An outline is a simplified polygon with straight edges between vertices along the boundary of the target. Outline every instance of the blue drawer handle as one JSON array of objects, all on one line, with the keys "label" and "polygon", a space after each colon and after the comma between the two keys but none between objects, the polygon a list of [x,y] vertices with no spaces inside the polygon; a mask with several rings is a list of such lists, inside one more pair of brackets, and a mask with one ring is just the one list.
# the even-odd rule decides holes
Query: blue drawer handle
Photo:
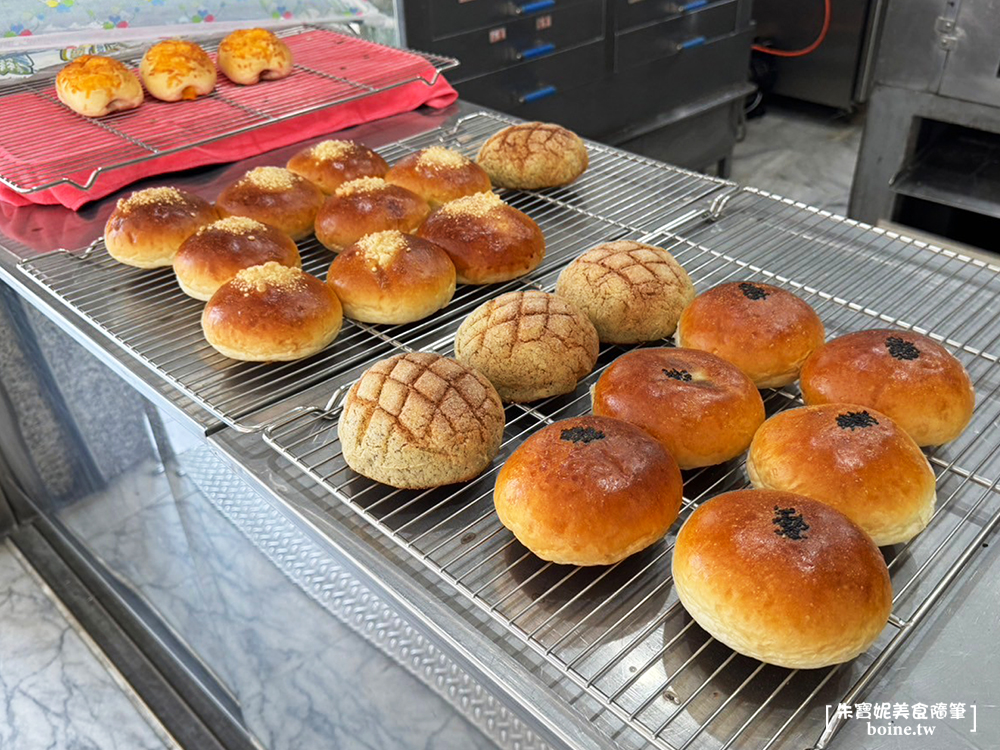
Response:
[{"label": "blue drawer handle", "polygon": [[554,95],[557,91],[557,87],[549,85],[524,95],[519,98],[522,103],[531,103],[548,97]]},{"label": "blue drawer handle", "polygon": [[681,43],[678,45],[678,49],[683,50],[688,49],[699,46],[704,45],[707,39],[703,36],[698,36]]},{"label": "blue drawer handle", "polygon": [[538,1],[522,4],[517,6],[516,10],[517,14],[532,13],[552,8],[556,5],[556,0],[536,0]]},{"label": "blue drawer handle", "polygon": [[687,3],[680,6],[679,10],[682,12],[689,12],[703,7],[709,4],[709,0],[693,0]]},{"label": "blue drawer handle", "polygon": [[554,44],[549,43],[530,49],[518,53],[518,59],[526,60],[530,60],[545,56],[551,53],[556,49]]}]

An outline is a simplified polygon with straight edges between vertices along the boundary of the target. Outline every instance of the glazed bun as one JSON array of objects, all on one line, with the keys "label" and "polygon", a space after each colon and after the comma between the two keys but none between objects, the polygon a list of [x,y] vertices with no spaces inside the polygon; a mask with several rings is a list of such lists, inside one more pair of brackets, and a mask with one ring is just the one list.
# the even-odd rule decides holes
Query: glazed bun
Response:
[{"label": "glazed bun", "polygon": [[325,140],[295,154],[288,162],[287,168],[309,180],[319,187],[324,193],[331,194],[343,183],[366,177],[384,177],[389,168],[384,159],[372,149],[353,141]]},{"label": "glazed bun", "polygon": [[682,499],[682,479],[676,463],[662,446],[640,430],[620,420],[583,416],[554,423],[533,434],[509,457],[499,474],[493,496],[499,519],[520,542],[540,558],[560,564],[583,565],[611,565],[653,544],[663,537],[677,517]]},{"label": "glazed bun", "polygon": [[270,262],[239,271],[233,279],[222,285],[205,306],[202,317],[202,326],[206,339],[217,351],[232,359],[261,362],[298,360],[319,352],[336,338],[342,323],[341,306],[333,290],[323,282],[294,267]]},{"label": "glazed bun", "polygon": [[784,411],[767,420],[754,436],[747,461],[747,472],[756,488],[794,492],[824,503],[841,511],[868,533],[879,547],[908,541],[926,527],[933,513],[936,499],[936,477],[927,459],[913,440],[883,413],[843,404],[827,404]]},{"label": "glazed bun", "polygon": [[431,243],[395,230],[391,230],[365,236],[336,257],[329,268],[327,282],[340,298],[346,317],[363,322],[379,324],[404,324],[422,319],[447,306],[455,292],[456,279],[454,266],[445,251]]},{"label": "glazed bun", "polygon": [[499,452],[504,428],[504,411],[497,392],[481,374],[453,360],[429,353],[415,352],[400,355],[378,362],[366,371],[347,393],[338,426],[338,433],[345,461],[358,474],[397,488],[423,489],[470,480],[480,474]]},{"label": "glazed bun", "polygon": [[442,247],[451,257],[456,267],[459,282],[469,284],[488,284],[506,281],[525,275],[538,267],[544,257],[545,241],[539,226],[527,215],[503,202],[493,192],[484,192],[453,201],[434,211],[418,230],[418,235]]},{"label": "glazed bun", "polygon": [[825,336],[824,326],[813,309],[797,296],[778,287],[754,282],[734,282],[717,286],[697,296],[681,315],[677,330],[677,346],[708,351],[734,364],[746,373],[758,388],[779,388],[795,381],[804,362],[813,351],[823,345]]},{"label": "glazed bun", "polygon": [[170,187],[158,187],[140,190],[118,201],[105,226],[104,238],[109,254],[121,263],[141,268],[170,267],[182,243],[201,227],[216,220],[219,216],[212,204],[196,195]]},{"label": "glazed bun", "polygon": [[297,240],[305,239],[312,233],[315,220],[323,200],[323,195],[319,188],[301,176],[283,168],[271,166],[253,168],[238,180],[225,188],[217,198],[216,205],[222,216],[244,216],[275,227]]},{"label": "glazed bun", "polygon": [[560,272],[555,293],[568,299],[587,314],[597,330],[601,341],[605,343],[627,344],[658,340],[673,334],[683,310],[696,295],[690,278],[669,252],[660,248],[628,240],[621,240],[600,245],[584,253]]},{"label": "glazed bun", "polygon": [[682,526],[675,544],[672,569],[674,582],[681,603],[703,630],[741,654],[772,664],[793,669],[812,669],[849,661],[867,650],[885,627],[892,608],[892,589],[886,564],[878,549],[865,532],[835,508],[788,492],[743,490],[717,496],[701,505]]},{"label": "glazed bun", "polygon": [[454,345],[456,359],[484,374],[496,388],[502,399],[509,402],[528,402],[572,392],[580,379],[592,371],[598,357],[599,345],[596,331],[585,315],[564,299],[539,291],[517,291],[504,294],[479,306],[463,322],[457,332]]},{"label": "glazed bun", "polygon": [[269,31],[259,28],[234,31],[224,38],[218,48],[218,59],[219,69],[232,82],[241,85],[254,84],[261,80],[274,80],[284,78],[291,74],[293,68],[292,54],[287,44]]},{"label": "glazed bun", "polygon": [[755,432],[764,421],[765,411],[759,392],[747,376],[733,365],[709,353],[691,349],[647,348],[626,353],[614,361],[600,377],[593,391],[593,414],[622,419],[638,426],[661,442],[683,470],[717,464],[735,458],[748,448]]},{"label": "glazed bun", "polygon": [[410,191],[395,185],[391,185],[379,178],[360,178],[341,184],[326,200],[317,214],[315,230],[317,238],[326,247],[335,252],[339,252],[368,234],[392,230],[411,232],[417,229],[427,216],[430,210],[428,204],[421,198]]},{"label": "glazed bun", "polygon": [[478,193],[491,191],[492,187],[489,177],[482,168],[456,151],[438,146],[432,146],[404,157],[389,170],[385,177],[387,182],[401,186],[419,195],[427,201],[432,209],[453,200]]},{"label": "glazed bun", "polygon": [[91,55],[81,55],[65,66],[56,77],[56,92],[58,100],[74,111],[86,117],[100,117],[119,111],[137,108],[142,104],[144,96],[143,90],[135,73],[119,61],[107,57]]},{"label": "glazed bun", "polygon": [[183,242],[173,262],[174,270],[182,291],[195,299],[206,301],[225,283],[231,280],[241,270],[274,261],[284,266],[301,268],[301,259],[295,242],[284,232],[246,217],[232,216],[201,227]]},{"label": "glazed bun", "polygon": [[969,376],[962,364],[943,347],[928,337],[909,332],[885,329],[856,332],[834,339],[811,355],[803,367],[800,386],[805,404],[847,403],[878,410],[889,417],[921,446],[937,445],[956,439],[970,422],[975,404],[975,393]]},{"label": "glazed bun", "polygon": [[140,63],[140,74],[147,91],[155,98],[169,102],[194,99],[209,94],[214,90],[217,79],[215,64],[206,52],[197,44],[179,39],[160,41],[147,50]]},{"label": "glazed bun", "polygon": [[494,184],[501,187],[520,189],[536,189],[566,185],[576,180],[588,167],[589,159],[586,145],[575,133],[557,125],[537,122],[529,122],[507,127],[492,136],[481,146],[477,159]]}]

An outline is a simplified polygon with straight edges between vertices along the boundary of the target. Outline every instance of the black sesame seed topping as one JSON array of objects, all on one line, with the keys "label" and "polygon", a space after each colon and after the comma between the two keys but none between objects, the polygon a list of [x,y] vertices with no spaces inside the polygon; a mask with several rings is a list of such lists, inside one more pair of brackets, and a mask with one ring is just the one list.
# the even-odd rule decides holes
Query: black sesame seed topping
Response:
[{"label": "black sesame seed topping", "polygon": [[793,540],[801,540],[809,538],[802,534],[809,529],[809,525],[805,522],[802,514],[795,515],[795,508],[780,508],[774,505],[774,510],[777,515],[771,521],[778,526],[775,533]]},{"label": "black sesame seed topping", "polygon": [[913,343],[896,336],[887,337],[885,344],[891,356],[899,360],[916,360],[920,355],[920,351]]},{"label": "black sesame seed topping", "polygon": [[587,445],[591,442],[601,440],[606,437],[605,433],[592,427],[573,427],[562,430],[560,434],[561,440],[577,443],[582,442]]},{"label": "black sesame seed topping", "polygon": [[853,432],[856,429],[861,429],[880,424],[880,423],[865,410],[860,412],[847,412],[836,417],[836,421],[839,427],[843,429],[849,429]]},{"label": "black sesame seed topping", "polygon": [[666,377],[676,380],[685,382],[689,382],[693,379],[691,375],[687,370],[669,369],[663,369],[663,372]]},{"label": "black sesame seed topping", "polygon": [[769,296],[769,292],[762,287],[748,282],[743,282],[738,285],[738,287],[745,297],[751,300],[762,300]]}]

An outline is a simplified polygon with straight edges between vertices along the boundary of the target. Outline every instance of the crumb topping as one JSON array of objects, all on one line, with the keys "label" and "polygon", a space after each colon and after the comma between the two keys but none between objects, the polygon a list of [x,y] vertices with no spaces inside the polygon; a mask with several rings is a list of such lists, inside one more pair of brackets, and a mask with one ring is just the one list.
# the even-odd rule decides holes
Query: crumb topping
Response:
[{"label": "crumb topping", "polygon": [[447,169],[460,168],[470,163],[470,160],[456,151],[439,146],[433,146],[419,152],[419,156],[417,162],[419,166],[428,167],[434,169]]},{"label": "crumb topping", "polygon": [[263,293],[270,287],[282,289],[292,289],[303,284],[305,274],[298,268],[285,266],[273,261],[264,264],[252,267],[239,271],[231,282],[234,288],[242,292],[246,296],[251,292]]},{"label": "crumb topping", "polygon": [[185,195],[175,187],[156,187],[137,191],[126,198],[118,200],[117,207],[121,212],[127,212],[135,208],[143,206],[184,203]]},{"label": "crumb topping", "polygon": [[357,148],[357,144],[351,141],[335,140],[326,140],[314,145],[310,151],[310,155],[314,158],[325,161],[335,160],[345,158]]},{"label": "crumb topping", "polygon": [[375,233],[364,236],[357,243],[362,255],[372,266],[373,271],[387,267],[398,253],[408,250],[406,236],[397,229]]},{"label": "crumb topping", "polygon": [[447,203],[440,209],[444,214],[463,216],[483,217],[502,206],[506,205],[494,192],[482,192],[454,200]]},{"label": "crumb topping", "polygon": [[219,230],[239,235],[245,235],[266,230],[266,226],[262,223],[248,217],[238,216],[231,216],[216,221],[211,224],[199,228],[197,233],[200,234],[209,230]]},{"label": "crumb topping", "polygon": [[387,184],[383,179],[375,177],[364,177],[341,184],[336,190],[334,194],[340,197],[344,197],[358,193],[362,193],[378,191],[386,188]]},{"label": "crumb topping", "polygon": [[293,189],[296,185],[295,174],[284,168],[272,166],[265,166],[256,168],[248,172],[243,179],[255,186],[267,191],[274,192]]}]

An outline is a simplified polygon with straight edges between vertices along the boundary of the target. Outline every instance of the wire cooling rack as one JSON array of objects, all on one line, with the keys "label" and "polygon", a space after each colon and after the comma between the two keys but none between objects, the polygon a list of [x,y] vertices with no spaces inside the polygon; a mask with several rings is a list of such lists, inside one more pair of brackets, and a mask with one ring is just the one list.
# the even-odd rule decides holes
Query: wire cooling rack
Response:
[{"label": "wire cooling rack", "polygon": [[[610,744],[626,748],[656,747],[664,750],[827,747],[840,724],[826,724],[826,705],[858,701],[1000,522],[1000,374],[995,355],[1000,349],[1000,268],[752,190],[732,191],[716,202],[713,219],[682,237],[664,232],[624,232],[622,236],[668,247],[702,290],[729,280],[761,280],[792,290],[814,306],[832,335],[888,325],[924,332],[943,342],[967,367],[978,391],[974,420],[960,439],[929,454],[937,476],[938,505],[929,527],[913,541],[884,550],[893,581],[894,606],[889,625],[867,653],[847,664],[820,670],[796,671],[765,665],[732,652],[696,626],[678,602],[671,585],[670,563],[676,530],[698,504],[722,492],[748,486],[743,460],[685,473],[685,500],[680,519],[666,539],[641,553],[610,567],[578,568],[542,562],[520,545],[497,520],[492,501],[493,484],[502,463],[530,433],[553,421],[589,412],[589,388],[625,347],[603,346],[597,367],[572,394],[507,409],[507,424],[500,455],[480,478],[464,485],[419,492],[394,490],[356,475],[344,464],[336,429],[344,383],[327,404],[292,412],[263,431],[267,443],[503,628],[510,643],[498,644],[496,655],[555,676],[548,699],[578,707],[582,717],[604,731]],[[450,355],[458,319],[438,323],[416,340],[394,340],[397,352],[419,347]],[[796,387],[763,393],[768,415],[801,403]],[[567,256],[533,274],[522,287],[551,291]],[[545,712],[544,703],[528,710]]]},{"label": "wire cooling rack", "polygon": [[[251,86],[237,86],[220,74],[215,91],[192,102],[166,103],[147,96],[141,107],[100,118],[86,118],[72,112],[58,101],[54,87],[54,73],[0,88],[0,183],[20,193],[33,193],[66,183],[87,190],[104,172],[190,149],[416,81],[435,84],[439,73],[458,65],[453,58],[398,50],[323,28],[300,26],[278,31],[292,50],[295,62],[292,76]],[[122,61],[137,69],[142,54],[136,54]],[[221,39],[202,44],[213,55]]]},{"label": "wire cooling rack", "polygon": [[[336,376],[373,357],[390,345],[418,348],[434,345],[441,329],[456,326],[466,314],[490,297],[523,286],[521,281],[483,287],[460,285],[449,307],[421,322],[405,326],[373,326],[347,322],[339,337],[326,350],[304,361],[279,364],[240,363],[220,355],[205,342],[200,327],[201,304],[182,294],[170,269],[145,271],[121,265],[109,256],[101,239],[82,251],[56,251],[21,262],[21,269],[90,322],[101,333],[224,423],[240,431],[254,429],[247,417],[324,379]],[[537,220],[547,240],[546,259],[531,279],[563,265],[588,248],[648,224],[677,224],[704,212],[689,207],[691,202],[717,193],[729,184],[596,144],[589,144],[592,165],[582,178],[569,187],[537,192],[500,191],[505,200]],[[484,113],[467,117],[452,126],[437,129],[378,149],[390,163],[424,147],[440,143],[474,156],[485,139],[512,121]],[[312,238],[299,245],[307,271],[323,277],[332,256]]]}]

